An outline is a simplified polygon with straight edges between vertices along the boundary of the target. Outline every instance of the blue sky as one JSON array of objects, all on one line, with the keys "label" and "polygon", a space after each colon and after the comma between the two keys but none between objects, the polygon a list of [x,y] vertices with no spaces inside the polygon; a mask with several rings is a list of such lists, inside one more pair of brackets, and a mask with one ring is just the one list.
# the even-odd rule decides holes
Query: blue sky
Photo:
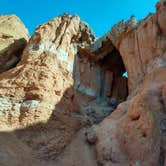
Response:
[{"label": "blue sky", "polygon": [[99,0],[0,0],[0,14],[15,14],[20,17],[28,29],[31,34],[32,34],[36,26],[45,22],[64,13],[74,14],[78,14],[82,20],[86,21],[91,27],[97,36],[101,36],[107,32],[113,25],[123,19],[128,19],[131,15],[135,15],[137,19],[142,19],[147,16],[149,12],[155,12],[155,5],[158,0]]}]

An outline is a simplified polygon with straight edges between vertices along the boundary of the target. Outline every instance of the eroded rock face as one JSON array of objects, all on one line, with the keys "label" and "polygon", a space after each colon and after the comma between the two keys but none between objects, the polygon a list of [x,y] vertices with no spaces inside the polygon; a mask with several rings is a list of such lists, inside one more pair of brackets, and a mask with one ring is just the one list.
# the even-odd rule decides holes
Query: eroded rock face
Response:
[{"label": "eroded rock face", "polygon": [[[146,166],[155,165],[165,165],[165,116],[166,118],[165,109],[165,98],[166,68],[165,64],[166,60],[165,53],[165,41],[166,43],[164,23],[166,2],[164,1],[157,4],[157,9],[156,14],[151,14],[144,20],[139,23],[129,31],[126,32],[123,24],[119,35],[112,35],[106,40],[111,40],[111,36],[114,36],[112,43],[119,51],[121,55],[128,74],[129,97],[127,101],[119,105],[114,112],[94,129],[97,140],[95,143],[96,152],[99,165],[130,165]],[[101,60],[104,56],[100,56]]]},{"label": "eroded rock face", "polygon": [[64,15],[50,21],[49,22],[38,27],[37,28],[35,32],[28,45],[24,51],[24,55],[20,63],[20,64],[25,63],[28,61],[32,61],[33,59],[37,58],[37,54],[39,55],[43,52],[47,51],[52,53],[56,55],[57,59],[62,63],[69,72],[73,72],[74,58],[77,52],[77,46],[86,47],[90,45],[94,40],[95,38],[92,31],[91,31],[86,23],[82,22],[78,16],[77,15],[71,16],[67,14]]},{"label": "eroded rock face", "polygon": [[2,72],[9,69],[13,67],[18,63],[21,58],[21,56],[22,52],[26,45],[28,40],[29,40],[29,35],[27,30],[23,24],[17,16],[13,15],[1,15],[0,18],[0,72]]},{"label": "eroded rock face", "polygon": [[[79,16],[71,16],[66,14],[64,15],[52,20],[49,22],[38,27],[26,47],[23,53],[22,58],[18,65],[14,68],[8,71],[4,72],[0,75],[0,104],[1,108],[0,115],[0,128],[2,129],[6,127],[13,128],[17,128],[21,129],[15,132],[16,136],[32,149],[36,157],[47,160],[54,159],[57,157],[71,140],[73,135],[81,126],[81,122],[73,116],[79,110],[75,107],[74,100],[75,95],[74,92],[72,75],[74,62],[74,57],[77,51],[77,45],[84,47],[90,45],[94,38],[92,32],[85,23],[81,22]],[[24,128],[28,127],[24,130],[19,128]]]},{"label": "eroded rock face", "polygon": [[64,15],[52,20],[49,22],[38,27],[30,40],[23,53],[22,59],[16,67],[10,71],[1,74],[0,79],[1,88],[0,89],[1,96],[7,96],[11,101],[14,100],[21,104],[22,109],[22,105],[26,105],[27,101],[40,101],[36,104],[36,107],[41,104],[43,100],[50,103],[51,106],[47,105],[51,110],[58,103],[66,91],[71,87],[70,92],[66,92],[69,97],[74,96],[72,86],[73,83],[72,76],[74,61],[74,57],[77,51],[77,45],[84,47],[90,45],[94,39],[92,32],[85,23],[81,22],[79,16],[71,16],[66,14]]},{"label": "eroded rock face", "polygon": [[[166,4],[164,0],[156,5],[156,14],[151,14],[144,20],[138,21],[132,16],[129,21],[122,21],[116,25],[102,38],[96,39],[92,32],[85,23],[82,22],[78,16],[71,16],[66,14],[50,21],[38,27],[30,40],[23,53],[21,61],[15,68],[0,74],[0,129],[9,128],[20,128],[10,133],[16,144],[22,147],[19,141],[25,146],[23,149],[27,149],[26,154],[32,154],[30,158],[41,165],[77,165],[83,166],[87,165],[92,166],[100,165],[105,166],[127,166],[131,165],[136,166],[157,166],[166,164],[166,141],[165,137],[166,133],[166,53],[165,54],[166,42],[165,22],[166,16]],[[6,154],[10,157],[17,158],[9,153],[0,148],[0,152]],[[88,129],[84,134],[85,128],[79,131],[75,138],[73,138],[77,131],[86,125]],[[0,132],[0,138],[2,135],[2,143],[6,135]],[[6,143],[4,149],[12,149]],[[85,141],[86,137],[91,146],[89,147]],[[128,78],[124,77],[124,72],[128,72]],[[74,160],[76,155],[79,159],[79,161]],[[79,149],[83,147],[83,151]]]},{"label": "eroded rock face", "polygon": [[87,115],[95,119],[94,122],[100,122],[103,118],[107,116],[116,108],[118,104],[126,100],[128,93],[128,82],[126,77],[123,76],[126,71],[122,57],[117,49],[113,46],[112,41],[108,39],[102,38],[100,41],[101,43],[99,44],[98,38],[90,47],[82,48],[79,47],[77,55],[75,59],[76,64],[74,70],[74,86],[77,91],[92,98],[91,102],[86,103],[87,106],[83,108],[83,113],[87,112]]}]

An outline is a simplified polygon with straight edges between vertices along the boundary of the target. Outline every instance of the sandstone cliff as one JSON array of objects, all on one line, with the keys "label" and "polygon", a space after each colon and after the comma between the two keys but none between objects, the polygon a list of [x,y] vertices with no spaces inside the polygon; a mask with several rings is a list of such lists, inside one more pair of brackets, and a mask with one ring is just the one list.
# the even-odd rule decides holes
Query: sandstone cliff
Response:
[{"label": "sandstone cliff", "polygon": [[[14,31],[11,29],[2,33],[2,37],[5,44],[0,44],[0,52],[3,53],[0,60],[2,71],[0,75],[0,153],[3,154],[0,158],[0,165],[7,166],[30,165],[35,166],[39,165],[48,166],[56,165],[65,166],[71,165],[84,166],[94,166],[98,165],[109,166],[162,166],[166,165],[165,133],[166,129],[166,49],[166,31],[165,27],[166,17],[166,2],[162,1],[156,4],[156,14],[150,14],[143,20],[137,21],[133,16],[127,21],[122,21],[117,24],[104,36],[100,38],[96,38],[90,28],[76,15],[72,16],[65,14],[37,27],[33,36],[28,41],[28,37],[25,27],[18,20],[15,16],[4,16],[0,17],[0,26],[1,24],[1,19],[4,26],[11,24],[10,28],[15,27],[20,27]],[[17,56],[17,60],[13,61],[14,56]],[[13,42],[16,40],[22,41],[18,43]],[[12,145],[10,138],[15,141]],[[12,18],[4,22],[5,18]],[[10,37],[12,41],[8,43]],[[21,53],[23,48],[25,48],[22,54]],[[124,76],[127,72],[128,77]],[[13,22],[13,18],[17,20]]]}]

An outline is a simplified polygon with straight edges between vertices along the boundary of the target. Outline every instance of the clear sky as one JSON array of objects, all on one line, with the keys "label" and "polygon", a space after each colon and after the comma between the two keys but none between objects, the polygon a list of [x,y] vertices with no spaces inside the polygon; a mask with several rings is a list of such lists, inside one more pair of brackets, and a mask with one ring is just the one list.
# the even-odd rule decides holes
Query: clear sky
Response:
[{"label": "clear sky", "polygon": [[0,0],[0,14],[15,14],[20,17],[28,29],[31,34],[32,34],[36,26],[45,22],[64,13],[74,14],[78,14],[82,20],[86,21],[91,27],[97,36],[100,36],[104,34],[116,23],[123,19],[128,19],[131,15],[135,15],[137,19],[142,19],[147,16],[149,12],[155,12],[155,5],[158,0]]}]

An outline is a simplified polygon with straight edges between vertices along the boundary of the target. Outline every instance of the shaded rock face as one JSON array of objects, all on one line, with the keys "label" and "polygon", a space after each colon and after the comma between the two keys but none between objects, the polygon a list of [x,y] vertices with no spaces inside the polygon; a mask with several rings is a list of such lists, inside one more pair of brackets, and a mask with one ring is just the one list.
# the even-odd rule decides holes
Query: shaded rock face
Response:
[{"label": "shaded rock face", "polygon": [[[85,95],[92,97],[93,99],[92,101],[87,103],[87,107],[83,108],[83,112],[87,112],[87,115],[93,117],[97,123],[107,116],[116,108],[118,104],[122,102],[127,98],[128,94],[128,85],[127,78],[123,76],[126,71],[122,58],[118,50],[113,46],[111,41],[106,41],[101,44],[99,48],[95,47],[95,42],[89,49],[85,48],[79,48],[78,53],[76,57],[76,63],[74,71],[74,86],[77,91]],[[95,51],[94,47],[98,48]]]},{"label": "shaded rock face", "polygon": [[21,58],[21,56],[23,49],[24,49],[29,38],[28,31],[18,17],[14,15],[1,15],[0,18],[0,72],[2,72],[11,68],[15,66]]},{"label": "shaded rock face", "polygon": [[[71,16],[66,14],[37,27],[35,32],[29,41],[23,52],[21,60],[15,68],[0,74],[0,129],[5,132],[0,132],[0,153],[5,155],[0,161],[0,165],[6,165],[6,157],[12,159],[7,164],[12,166],[25,165],[58,165],[65,166],[69,165],[92,166],[100,165],[105,166],[127,166],[131,165],[136,166],[162,166],[166,165],[166,150],[165,146],[166,126],[166,52],[165,54],[166,42],[165,22],[166,16],[166,1],[161,1],[156,6],[156,14],[151,14],[143,20],[138,21],[132,16],[129,21],[122,21],[117,24],[103,37],[96,39],[89,27],[81,21],[78,16]],[[11,146],[11,142],[9,138],[13,139],[15,145]],[[124,77],[124,72],[128,72],[128,78]],[[26,158],[21,154],[22,150],[26,154]],[[13,155],[13,151],[16,151],[16,155]],[[16,146],[21,147],[17,150]],[[84,142],[86,138],[88,143]]]}]

